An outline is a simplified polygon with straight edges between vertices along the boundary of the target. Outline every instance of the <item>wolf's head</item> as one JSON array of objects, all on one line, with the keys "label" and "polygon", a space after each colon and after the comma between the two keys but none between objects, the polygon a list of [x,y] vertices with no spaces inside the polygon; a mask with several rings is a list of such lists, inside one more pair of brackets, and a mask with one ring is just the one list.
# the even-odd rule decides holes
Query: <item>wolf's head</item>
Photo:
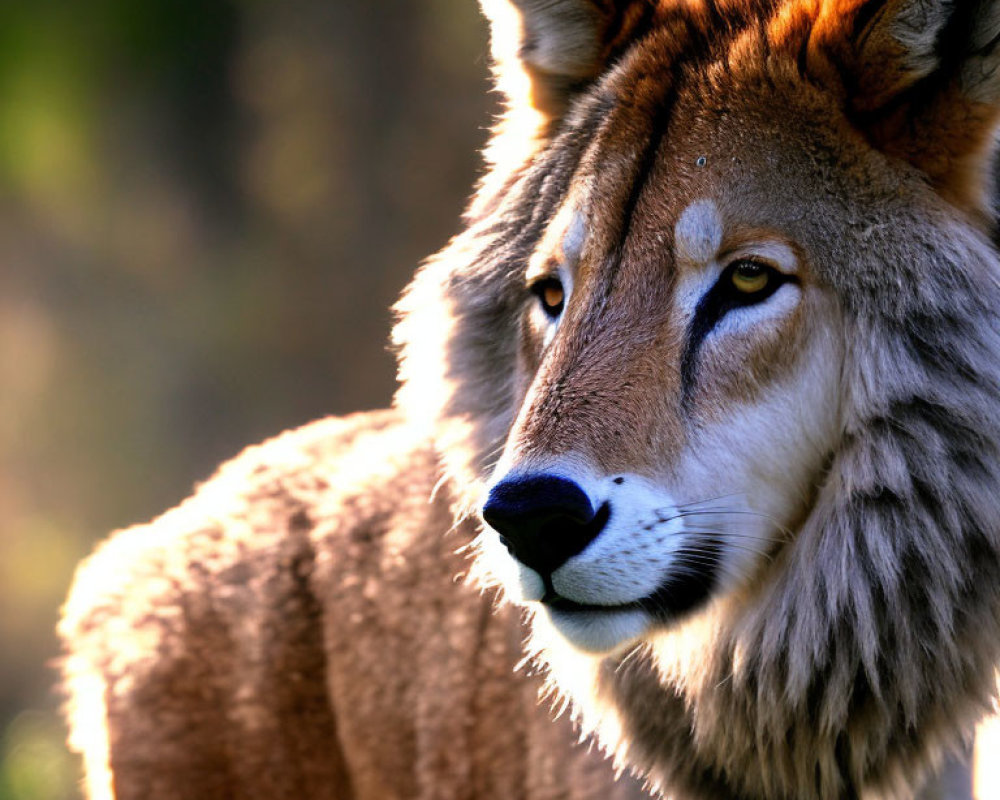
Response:
[{"label": "wolf's head", "polygon": [[[625,729],[631,758],[686,786],[721,779],[735,796],[837,797],[926,754],[931,731],[952,731],[988,698],[1000,639],[1000,299],[997,257],[988,241],[994,132],[1000,111],[1000,3],[983,0],[633,0],[521,0],[488,4],[499,84],[510,102],[488,153],[493,165],[468,213],[468,229],[421,271],[401,305],[402,407],[435,431],[445,465],[459,492],[487,521],[479,559],[513,599],[533,609],[535,641],[558,672],[562,649],[620,656],[624,646],[649,645],[632,663],[660,693],[634,692],[641,679],[603,676],[598,657],[576,691],[573,676],[555,678],[596,718],[612,705],[611,726]],[[668,718],[695,743],[682,768],[636,731],[672,736]]]}]

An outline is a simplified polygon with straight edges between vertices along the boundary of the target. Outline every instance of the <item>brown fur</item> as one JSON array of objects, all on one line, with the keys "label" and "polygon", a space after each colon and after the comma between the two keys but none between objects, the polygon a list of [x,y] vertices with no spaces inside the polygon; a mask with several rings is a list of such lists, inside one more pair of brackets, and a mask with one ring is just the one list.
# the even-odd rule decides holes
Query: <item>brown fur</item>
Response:
[{"label": "brown fur", "polygon": [[[83,566],[60,629],[75,647],[66,664],[76,747],[87,753],[90,797],[106,798],[99,730],[107,725],[115,797],[147,800],[189,798],[513,798],[633,798],[641,796],[635,783],[619,782],[597,753],[578,746],[567,717],[555,724],[538,700],[538,680],[515,674],[522,638],[516,613],[456,579],[468,566],[460,551],[472,537],[469,523],[454,529],[444,490],[430,503],[436,477],[433,451],[391,412],[315,423],[245,452],[183,504],[152,523],[116,535]],[[86,704],[103,703],[105,719]]]},{"label": "brown fur", "polygon": [[[93,797],[112,777],[119,797],[626,797],[639,790],[573,741],[567,719],[549,725],[534,699],[539,679],[512,675],[522,638],[516,613],[458,580],[479,527],[474,515],[492,473],[575,459],[601,475],[630,471],[656,484],[682,481],[694,457],[715,452],[719,482],[749,457],[762,485],[798,481],[762,557],[743,563],[729,586],[685,618],[654,627],[633,650],[595,657],[569,649],[533,603],[530,650],[579,723],[666,796],[704,800],[831,800],[866,796],[907,797],[995,702],[1000,640],[1000,264],[986,237],[993,138],[1000,107],[995,39],[1000,3],[891,0],[677,0],[622,2],[517,0],[491,5],[499,82],[511,102],[487,155],[494,165],[469,209],[467,230],[420,271],[399,305],[400,387],[394,414],[319,423],[244,454],[180,507],[149,525],[118,534],[82,567],[62,623],[75,746],[86,752]],[[710,199],[721,223],[720,258],[763,240],[785,242],[797,261],[798,305],[767,328],[707,344],[690,375],[685,360],[690,333],[679,288],[705,268],[673,234],[686,209]],[[800,415],[798,391],[833,372],[838,383],[815,412],[834,432],[805,431],[816,451],[796,462],[765,453],[780,431],[754,431],[748,444],[726,428],[745,407],[774,407],[775,419]],[[528,282],[571,274],[573,290],[548,347]],[[575,217],[586,221],[580,252],[562,248]],[[472,568],[484,583],[504,565],[484,554]]]}]

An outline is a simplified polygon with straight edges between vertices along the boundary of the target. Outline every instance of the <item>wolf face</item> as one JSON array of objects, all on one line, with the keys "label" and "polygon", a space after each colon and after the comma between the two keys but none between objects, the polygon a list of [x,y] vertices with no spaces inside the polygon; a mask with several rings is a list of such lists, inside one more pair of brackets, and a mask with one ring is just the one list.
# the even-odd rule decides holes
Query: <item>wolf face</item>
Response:
[{"label": "wolf face", "polygon": [[[517,578],[506,583],[525,600],[543,601],[553,623],[581,648],[601,650],[628,641],[655,622],[669,622],[752,576],[804,512],[838,437],[844,338],[835,294],[805,243],[821,245],[826,231],[777,221],[738,195],[751,192],[754,170],[699,153],[700,130],[689,145],[665,134],[641,190],[624,243],[600,229],[615,212],[590,210],[609,162],[626,159],[617,149],[593,158],[593,173],[576,177],[585,188],[570,191],[575,208],[554,214],[555,235],[546,231],[526,270],[527,290],[537,298],[525,314],[519,347],[520,409],[491,482],[483,514],[501,536],[484,536],[485,549],[504,543],[516,562]],[[761,130],[762,120],[735,117],[734,130]],[[503,570],[503,556],[494,551],[489,562]]]}]

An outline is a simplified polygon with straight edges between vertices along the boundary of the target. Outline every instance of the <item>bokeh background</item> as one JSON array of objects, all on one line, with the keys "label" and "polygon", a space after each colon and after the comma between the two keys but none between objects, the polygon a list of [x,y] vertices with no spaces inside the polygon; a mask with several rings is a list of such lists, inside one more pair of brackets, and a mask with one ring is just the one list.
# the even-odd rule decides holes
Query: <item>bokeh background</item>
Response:
[{"label": "bokeh background", "polygon": [[474,0],[40,0],[6,0],[0,4],[0,800],[52,800],[78,797],[79,765],[64,749],[52,661],[57,653],[53,629],[75,565],[108,530],[147,519],[173,504],[243,446],[318,416],[389,403],[394,365],[386,349],[391,304],[418,262],[458,230],[458,215],[480,168],[477,153],[496,108],[488,90],[486,29]]}]

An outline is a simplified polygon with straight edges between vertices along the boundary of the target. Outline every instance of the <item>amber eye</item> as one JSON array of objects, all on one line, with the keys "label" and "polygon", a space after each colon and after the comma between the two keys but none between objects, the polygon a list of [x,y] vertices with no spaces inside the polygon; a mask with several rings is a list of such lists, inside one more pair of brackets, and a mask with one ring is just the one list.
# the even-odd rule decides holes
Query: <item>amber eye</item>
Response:
[{"label": "amber eye", "polygon": [[755,261],[745,260],[738,262],[731,267],[731,285],[738,292],[742,294],[755,294],[766,289],[772,280],[773,270],[769,267]]},{"label": "amber eye", "polygon": [[565,292],[561,281],[555,278],[546,278],[532,285],[532,292],[538,297],[543,309],[548,316],[555,318],[561,314],[565,301]]}]

